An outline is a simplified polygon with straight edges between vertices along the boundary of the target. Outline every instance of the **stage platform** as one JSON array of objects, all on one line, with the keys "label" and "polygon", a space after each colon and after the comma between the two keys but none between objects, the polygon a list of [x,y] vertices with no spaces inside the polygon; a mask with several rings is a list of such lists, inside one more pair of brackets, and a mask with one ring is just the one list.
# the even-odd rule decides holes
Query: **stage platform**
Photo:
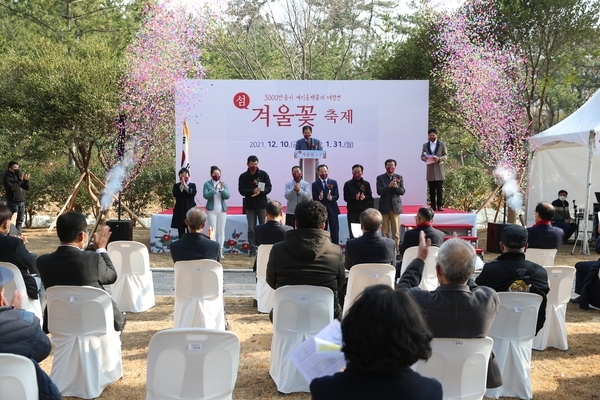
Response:
[{"label": "stage platform", "polygon": [[[250,248],[247,239],[247,228],[246,217],[242,212],[242,206],[228,206],[225,234],[226,242],[224,246],[224,253],[248,253]],[[150,231],[150,251],[155,253],[168,252],[171,243],[178,238],[177,230],[170,228],[172,208],[152,215]],[[467,233],[471,236],[477,236],[477,214],[446,208],[443,212],[436,212],[433,225],[442,230],[447,230],[443,227],[455,227],[451,230],[459,230],[459,234]],[[414,218],[421,205],[404,205],[401,217],[401,226],[410,226],[415,224]],[[341,213],[338,217],[340,229],[339,236],[342,245],[349,239],[345,206],[340,206]],[[401,239],[404,232],[401,227]],[[467,229],[470,225],[471,229]]]}]

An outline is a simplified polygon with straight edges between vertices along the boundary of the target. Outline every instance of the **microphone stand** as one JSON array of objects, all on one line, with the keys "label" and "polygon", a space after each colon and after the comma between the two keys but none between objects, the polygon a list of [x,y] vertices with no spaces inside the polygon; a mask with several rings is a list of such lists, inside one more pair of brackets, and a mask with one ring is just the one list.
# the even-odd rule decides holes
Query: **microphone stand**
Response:
[{"label": "microphone stand", "polygon": [[[577,246],[577,244],[579,233],[579,223],[582,216],[578,213],[578,210],[575,199],[573,202],[574,215],[576,220],[576,228],[574,244],[573,248],[571,252],[571,255],[573,255]],[[584,216],[585,216],[585,211],[583,212]]]}]

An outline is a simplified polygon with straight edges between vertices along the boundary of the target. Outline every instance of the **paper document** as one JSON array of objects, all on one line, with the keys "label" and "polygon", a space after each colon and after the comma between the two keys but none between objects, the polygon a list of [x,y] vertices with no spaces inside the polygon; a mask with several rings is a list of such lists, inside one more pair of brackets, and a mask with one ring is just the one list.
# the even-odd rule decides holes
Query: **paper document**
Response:
[{"label": "paper document", "polygon": [[307,340],[295,349],[290,352],[289,357],[303,377],[309,383],[315,378],[334,374],[342,370],[346,365],[344,355],[341,351],[342,345],[342,339],[340,323],[338,320],[334,320],[329,324],[314,337]]},{"label": "paper document", "polygon": [[260,191],[264,191],[265,187],[265,183],[263,182],[259,182],[258,185],[258,189],[259,187]]}]

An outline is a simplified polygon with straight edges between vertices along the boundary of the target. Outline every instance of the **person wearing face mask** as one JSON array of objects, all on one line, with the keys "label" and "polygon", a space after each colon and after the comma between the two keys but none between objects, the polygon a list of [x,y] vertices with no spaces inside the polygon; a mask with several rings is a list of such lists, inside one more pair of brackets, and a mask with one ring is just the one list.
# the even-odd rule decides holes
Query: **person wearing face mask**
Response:
[{"label": "person wearing face mask", "polygon": [[22,225],[25,219],[25,202],[26,196],[25,191],[29,190],[30,185],[29,184],[30,174],[21,174],[18,163],[15,161],[11,161],[8,163],[8,167],[3,176],[3,185],[6,193],[7,205],[16,216],[16,220],[15,224],[20,236],[22,232]]},{"label": "person wearing face mask", "polygon": [[331,239],[332,243],[339,245],[339,227],[338,216],[340,213],[337,201],[339,197],[339,192],[338,185],[336,181],[328,177],[328,167],[322,163],[317,169],[319,178],[312,185],[312,195],[313,199],[322,203],[328,211],[328,217],[325,226],[325,230],[329,229]]},{"label": "person wearing face mask", "polygon": [[203,196],[207,201],[206,205],[208,224],[215,232],[215,239],[220,248],[221,258],[223,258],[223,246],[225,239],[225,228],[227,216],[227,206],[225,200],[229,199],[230,195],[228,187],[221,179],[221,170],[216,166],[211,166],[210,171],[211,175],[211,179],[204,183],[203,190]]},{"label": "person wearing face mask", "polygon": [[400,223],[400,215],[402,212],[402,201],[400,196],[405,195],[405,190],[402,176],[395,174],[395,169],[397,164],[394,159],[389,159],[384,162],[386,173],[379,175],[376,179],[376,184],[377,192],[380,197],[379,206],[379,210],[383,217],[382,232],[383,236],[389,238],[391,229],[391,238],[395,241],[396,249],[398,249],[400,241],[399,235]]},{"label": "person wearing face mask", "polygon": [[428,182],[429,189],[430,205],[431,208],[438,211],[444,211],[443,206],[442,188],[445,177],[444,164],[447,158],[447,152],[445,143],[438,141],[438,136],[436,128],[429,128],[428,133],[428,142],[422,145],[421,160],[427,164],[427,171],[426,178]]},{"label": "person wearing face mask", "polygon": [[173,215],[170,227],[178,230],[178,237],[181,238],[188,231],[184,221],[186,216],[187,211],[196,206],[195,197],[197,193],[197,189],[195,184],[190,182],[190,174],[188,168],[182,168],[179,172],[179,183],[174,184],[172,193],[175,198],[175,203],[173,211]]},{"label": "person wearing face mask", "polygon": [[565,190],[560,190],[558,193],[558,198],[551,203],[554,208],[554,215],[552,221],[552,225],[563,230],[564,234],[563,239],[563,243],[566,243],[577,230],[577,225],[570,215],[570,207],[567,198],[569,193]]},{"label": "person wearing face mask", "polygon": [[252,155],[247,158],[247,165],[248,169],[239,176],[238,185],[238,191],[243,197],[243,209],[247,219],[248,231],[248,241],[251,247],[249,253],[250,257],[256,256],[257,246],[255,239],[254,229],[257,224],[265,224],[266,216],[267,195],[271,192],[272,188],[270,178],[267,172],[263,170],[259,170],[258,166],[259,162],[258,157]]},{"label": "person wearing face mask", "polygon": [[285,222],[285,224],[294,228],[295,226],[295,221],[294,212],[297,204],[302,201],[311,199],[311,191],[310,184],[306,181],[302,179],[302,170],[299,166],[295,166],[291,169],[293,180],[287,183],[286,182],[284,196],[287,200]]},{"label": "person wearing face mask", "polygon": [[347,204],[347,221],[350,238],[354,238],[351,227],[352,222],[360,224],[360,215],[365,209],[373,207],[373,198],[370,183],[362,178],[364,167],[359,164],[352,165],[352,179],[346,182],[343,187],[343,191],[344,199]]},{"label": "person wearing face mask", "polygon": [[[116,283],[117,275],[106,249],[111,233],[109,227],[105,226],[93,235],[93,243],[95,251],[85,251],[89,241],[89,236],[86,219],[81,213],[69,212],[58,217],[56,225],[57,235],[60,241],[60,245],[55,252],[38,257],[36,264],[43,284],[46,289],[57,285],[80,286],[90,286],[105,290],[103,285]],[[122,331],[126,322],[126,315],[118,310],[113,300],[114,328],[118,331]],[[43,325],[44,331],[48,333],[47,310],[44,310],[44,318]]]}]

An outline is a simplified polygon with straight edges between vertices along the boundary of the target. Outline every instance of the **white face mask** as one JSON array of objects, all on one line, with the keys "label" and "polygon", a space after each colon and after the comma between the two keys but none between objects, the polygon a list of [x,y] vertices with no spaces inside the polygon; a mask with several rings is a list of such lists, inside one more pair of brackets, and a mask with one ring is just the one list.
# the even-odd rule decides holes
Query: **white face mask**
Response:
[{"label": "white face mask", "polygon": [[566,200],[566,197],[564,196],[559,196],[559,200],[564,201]]}]

